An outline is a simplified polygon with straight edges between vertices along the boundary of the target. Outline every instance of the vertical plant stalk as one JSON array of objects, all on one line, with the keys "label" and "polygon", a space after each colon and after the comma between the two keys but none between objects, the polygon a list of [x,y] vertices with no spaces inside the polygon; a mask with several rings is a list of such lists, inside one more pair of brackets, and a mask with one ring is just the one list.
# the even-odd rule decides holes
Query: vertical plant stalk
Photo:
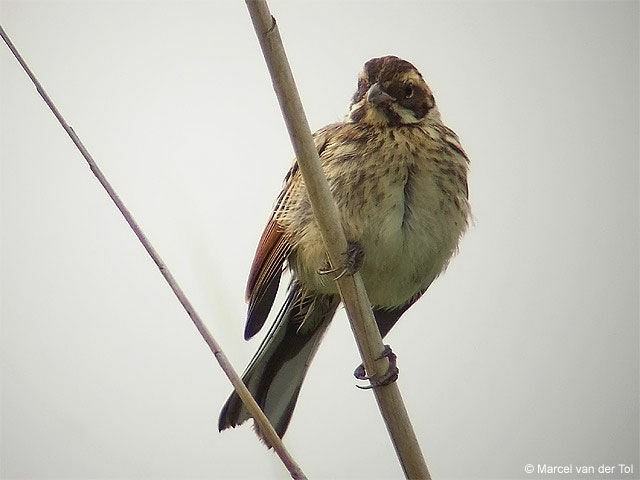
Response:
[{"label": "vertical plant stalk", "polygon": [[[277,96],[311,203],[315,218],[321,231],[331,265],[335,267],[343,264],[347,245],[338,210],[321,167],[318,155],[276,24],[264,0],[245,0],[268,67]],[[366,370],[370,374],[384,374],[388,367],[388,359],[380,358],[384,348],[360,274],[344,276],[337,282]],[[398,388],[396,382],[373,389],[378,404],[406,477],[412,479],[430,479],[430,475]]]},{"label": "vertical plant stalk", "polygon": [[286,449],[271,424],[250,393],[220,347],[159,255],[95,162],[74,131],[67,123],[57,108],[18,51],[2,27],[0,25],[0,35],[35,86],[38,92],[85,159],[94,175],[106,191],[160,271],[205,341],[259,427],[262,433],[289,471],[293,479],[306,479],[305,475]]}]

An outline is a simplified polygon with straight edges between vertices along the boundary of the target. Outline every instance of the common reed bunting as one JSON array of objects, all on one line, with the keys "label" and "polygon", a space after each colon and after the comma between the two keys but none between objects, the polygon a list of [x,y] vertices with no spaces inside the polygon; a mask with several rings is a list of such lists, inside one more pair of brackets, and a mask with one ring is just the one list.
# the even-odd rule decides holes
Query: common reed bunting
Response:
[{"label": "common reed bunting", "polygon": [[[455,133],[443,124],[432,93],[419,71],[410,63],[393,55],[368,60],[358,78],[358,86],[345,121],[323,127],[313,135],[322,165],[341,216],[349,247],[347,263],[362,276],[381,335],[385,336],[405,311],[418,300],[437,276],[445,269],[466,229],[470,215],[467,175],[469,161]],[[335,282],[326,273],[327,257],[298,166],[294,164],[284,179],[284,186],[258,245],[247,284],[248,316],[244,336],[248,340],[262,328],[272,307],[285,264],[293,274],[287,297],[267,335],[243,375],[243,380],[281,437],[289,424],[307,369],[340,302]],[[234,391],[223,407],[219,421],[220,430],[243,423],[251,416]],[[363,368],[358,368],[355,375],[365,379]]]}]

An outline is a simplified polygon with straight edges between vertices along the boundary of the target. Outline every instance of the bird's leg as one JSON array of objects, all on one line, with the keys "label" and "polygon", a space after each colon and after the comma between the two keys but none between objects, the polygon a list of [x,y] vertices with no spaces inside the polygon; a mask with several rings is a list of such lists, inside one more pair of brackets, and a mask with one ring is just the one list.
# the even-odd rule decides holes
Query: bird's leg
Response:
[{"label": "bird's leg", "polygon": [[389,365],[387,371],[380,375],[375,375],[370,377],[366,375],[364,364],[359,365],[354,372],[355,377],[360,380],[369,380],[371,385],[365,386],[355,385],[361,389],[368,389],[386,385],[394,382],[398,379],[399,370],[397,366],[397,357],[393,352],[389,345],[385,345],[382,353],[378,360],[385,357],[389,360]]},{"label": "bird's leg", "polygon": [[338,273],[334,280],[337,280],[346,275],[353,275],[359,270],[362,265],[364,257],[364,253],[362,248],[358,242],[348,242],[347,250],[344,255],[345,259],[344,265],[342,267],[332,268],[330,264],[326,267],[318,270],[318,274],[323,275]]}]

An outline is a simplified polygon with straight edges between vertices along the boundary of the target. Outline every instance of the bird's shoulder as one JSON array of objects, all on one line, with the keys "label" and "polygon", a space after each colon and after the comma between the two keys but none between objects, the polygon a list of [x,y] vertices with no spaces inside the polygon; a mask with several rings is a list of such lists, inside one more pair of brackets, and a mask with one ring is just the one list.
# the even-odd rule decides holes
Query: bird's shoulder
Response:
[{"label": "bird's shoulder", "polygon": [[[313,138],[320,160],[323,165],[336,159],[355,154],[357,150],[366,145],[371,145],[377,135],[372,129],[365,126],[350,122],[337,122],[324,126],[313,133]],[[284,181],[283,192],[290,188],[301,181],[301,176],[296,158],[294,160],[291,167],[285,176]]]}]

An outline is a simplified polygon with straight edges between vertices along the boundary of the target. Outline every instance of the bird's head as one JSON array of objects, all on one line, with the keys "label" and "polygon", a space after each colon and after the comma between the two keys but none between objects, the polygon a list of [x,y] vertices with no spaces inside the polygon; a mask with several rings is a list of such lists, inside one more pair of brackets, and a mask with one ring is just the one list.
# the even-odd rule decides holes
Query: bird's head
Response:
[{"label": "bird's head", "polygon": [[417,124],[430,120],[439,121],[439,115],[433,95],[420,73],[411,63],[394,56],[386,56],[372,59],[365,63],[364,67],[358,78],[358,88],[353,98],[348,118],[350,122],[384,126],[399,126]]}]

